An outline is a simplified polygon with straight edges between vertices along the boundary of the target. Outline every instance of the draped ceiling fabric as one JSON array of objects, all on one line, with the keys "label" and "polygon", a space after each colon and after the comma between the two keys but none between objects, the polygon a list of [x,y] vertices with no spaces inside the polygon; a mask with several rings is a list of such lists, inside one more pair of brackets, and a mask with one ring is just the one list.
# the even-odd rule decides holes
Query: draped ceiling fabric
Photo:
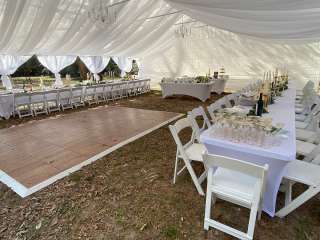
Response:
[{"label": "draped ceiling fabric", "polygon": [[[101,0],[0,0],[0,54],[19,56],[29,55],[60,56],[68,55],[77,56],[130,56],[134,59],[142,59],[145,77],[152,77],[152,81],[168,75],[177,76],[186,74],[191,75],[204,74],[208,72],[208,68],[215,69],[224,66],[229,74],[257,76],[261,77],[264,70],[274,70],[274,67],[284,67],[295,74],[297,79],[318,75],[319,55],[319,47],[316,42],[320,40],[320,0],[265,0],[261,1],[251,0],[132,0],[120,5],[116,24],[99,24],[88,16],[88,11],[99,4]],[[210,25],[215,32],[214,37],[202,38],[198,39],[196,35],[186,39],[175,38],[175,31],[180,25],[182,15],[186,16],[197,22],[187,26],[192,26],[192,32],[197,32],[199,25]],[[103,0],[107,4],[112,4],[119,1],[115,0]],[[248,82],[239,80],[237,84],[245,84]]]},{"label": "draped ceiling fabric", "polygon": [[55,81],[54,86],[57,87],[63,87],[63,84],[60,73],[58,73],[66,67],[74,63],[77,57],[75,56],[69,56],[65,55],[67,56],[38,56],[38,59],[41,64],[53,73],[54,73],[55,77]]},{"label": "draped ceiling fabric", "polygon": [[126,73],[126,72],[130,72],[132,68],[132,59],[130,59],[127,57],[115,57],[111,58],[113,59],[116,64],[117,64],[121,71],[121,77],[124,77]]},{"label": "draped ceiling fabric", "polygon": [[[99,4],[101,0],[0,0],[0,30],[1,34],[0,45],[0,54],[23,55],[51,55],[60,56],[64,55],[93,56],[97,55],[116,56],[133,56],[154,47],[156,43],[178,19],[180,15],[172,15],[160,18],[156,18],[151,21],[147,18],[158,15],[170,13],[175,10],[162,0],[131,0],[126,3],[122,4],[117,15],[117,21],[113,24],[98,24],[92,19],[88,17],[88,11]],[[102,1],[108,5],[119,1],[111,0]]]},{"label": "draped ceiling fabric", "polygon": [[27,61],[30,57],[31,56],[20,56],[4,55],[0,55],[0,70],[1,80],[4,87],[6,87],[6,89],[12,89],[12,85],[9,75],[13,74],[17,69],[20,66]]},{"label": "draped ceiling fabric", "polygon": [[81,56],[80,58],[90,71],[90,72],[94,74],[94,79],[99,82],[100,78],[98,74],[98,73],[102,72],[107,66],[110,60],[110,57],[102,56]]},{"label": "draped ceiling fabric", "polygon": [[204,27],[198,28],[199,24],[195,22],[191,37],[171,39],[172,45],[163,44],[158,50],[144,56],[142,60],[145,74],[153,80],[152,84],[154,88],[162,77],[176,77],[184,75],[193,76],[208,74],[210,67],[210,72],[216,71],[223,67],[230,76],[230,80],[227,83],[227,89],[236,90],[240,88],[250,81],[261,79],[265,71],[269,70],[273,72],[276,68],[288,70],[292,80],[295,79],[299,88],[308,80],[313,80],[317,84],[320,77],[320,45],[317,43],[288,45],[275,43],[269,43],[249,38],[221,30]]},{"label": "draped ceiling fabric", "polygon": [[277,40],[281,40],[285,42],[290,41],[311,42],[320,40],[320,1],[316,0],[265,0],[261,1],[253,0],[243,0],[239,1],[233,0],[166,0],[175,8],[181,10],[187,15],[202,22],[218,28],[228,30],[232,32],[246,35],[263,39],[264,38]]}]

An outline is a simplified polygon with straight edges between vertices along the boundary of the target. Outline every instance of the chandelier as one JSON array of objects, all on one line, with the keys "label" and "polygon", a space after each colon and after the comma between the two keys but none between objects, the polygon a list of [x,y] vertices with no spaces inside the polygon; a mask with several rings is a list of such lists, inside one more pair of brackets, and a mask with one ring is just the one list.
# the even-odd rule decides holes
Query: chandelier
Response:
[{"label": "chandelier", "polygon": [[111,4],[110,1],[106,0],[99,0],[99,2],[97,1],[88,11],[88,18],[103,27],[105,27],[113,24],[117,22],[118,15],[122,8],[122,5],[130,1],[131,0],[125,0],[117,2]]},{"label": "chandelier", "polygon": [[176,38],[185,38],[191,36],[191,27],[188,28],[184,22],[184,19],[182,15],[182,19],[181,23],[177,24],[179,25],[176,29],[174,33],[175,33]]}]

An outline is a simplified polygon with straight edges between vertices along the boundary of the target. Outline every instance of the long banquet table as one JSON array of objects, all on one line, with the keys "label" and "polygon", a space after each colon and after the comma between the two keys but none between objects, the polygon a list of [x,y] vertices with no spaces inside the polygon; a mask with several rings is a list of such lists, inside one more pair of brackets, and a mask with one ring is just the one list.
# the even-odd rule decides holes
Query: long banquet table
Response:
[{"label": "long banquet table", "polygon": [[[3,118],[8,119],[13,115],[14,109],[14,97],[16,93],[23,93],[23,90],[17,90],[13,93],[5,92],[4,94],[0,94],[0,119]],[[116,81],[108,82],[101,85],[114,86],[121,84],[120,85],[125,84],[123,85],[130,84],[134,84],[135,87],[139,87],[141,83],[148,82],[149,85],[150,79],[136,79],[138,80],[124,81]],[[78,87],[67,87],[69,88],[51,89],[43,90],[31,92],[27,92],[26,94],[39,93],[47,94],[49,93],[53,93],[57,95],[57,92],[61,90],[67,90],[65,89],[71,90],[75,88],[80,88]],[[86,85],[82,85],[82,89],[83,95],[87,86]],[[98,85],[100,84],[96,85],[94,86],[100,86]]]},{"label": "long banquet table", "polygon": [[277,98],[274,104],[269,106],[269,113],[262,116],[265,117],[273,118],[273,123],[277,123],[280,122],[284,124],[284,129],[288,131],[286,135],[287,137],[282,139],[280,145],[269,148],[265,148],[241,143],[236,143],[221,139],[215,138],[211,128],[203,132],[200,137],[201,142],[205,145],[209,154],[213,154],[236,158],[245,161],[261,165],[268,164],[269,168],[267,179],[267,184],[263,202],[263,211],[273,217],[275,214],[275,210],[277,195],[282,179],[286,169],[286,165],[291,161],[295,160],[296,154],[295,119],[295,102],[296,90],[292,83],[289,84],[289,89],[283,92],[281,97]]}]

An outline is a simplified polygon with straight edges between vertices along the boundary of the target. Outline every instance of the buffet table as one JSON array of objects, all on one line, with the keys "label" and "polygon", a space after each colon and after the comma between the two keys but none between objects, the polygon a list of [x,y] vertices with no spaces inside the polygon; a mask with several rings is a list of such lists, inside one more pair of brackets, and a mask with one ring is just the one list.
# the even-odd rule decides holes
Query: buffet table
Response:
[{"label": "buffet table", "polygon": [[213,83],[186,83],[178,82],[180,83],[171,82],[168,82],[164,83],[160,83],[160,84],[162,91],[163,98],[165,98],[169,96],[178,95],[185,95],[194,97],[204,102],[208,99],[210,98]]},{"label": "buffet table", "polygon": [[275,214],[275,210],[277,194],[287,165],[289,162],[295,160],[296,156],[295,125],[295,97],[296,91],[292,84],[289,85],[289,89],[283,92],[283,96],[276,99],[275,104],[269,106],[269,113],[262,116],[265,117],[272,118],[273,123],[283,123],[284,125],[283,129],[288,132],[281,139],[279,145],[267,148],[241,143],[236,143],[223,139],[215,138],[211,128],[202,133],[200,137],[201,141],[206,147],[209,153],[219,155],[230,157],[253,163],[260,165],[268,164],[269,166],[267,181],[266,191],[264,196],[263,209],[268,214],[273,217]]},{"label": "buffet table", "polygon": [[219,78],[212,81],[213,85],[212,86],[212,92],[214,92],[220,95],[222,92],[223,94],[226,84],[226,83],[228,79],[227,77],[225,78]]}]

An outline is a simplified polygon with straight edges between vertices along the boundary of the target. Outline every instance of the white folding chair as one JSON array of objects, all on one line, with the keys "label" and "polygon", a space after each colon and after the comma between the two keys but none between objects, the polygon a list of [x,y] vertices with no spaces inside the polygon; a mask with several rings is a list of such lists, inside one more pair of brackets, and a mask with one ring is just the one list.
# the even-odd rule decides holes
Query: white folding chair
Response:
[{"label": "white folding chair", "polygon": [[122,92],[121,83],[116,83],[112,85],[112,99],[114,100],[121,99],[122,97]]},{"label": "white folding chair", "polygon": [[[255,224],[257,215],[260,220],[263,196],[265,190],[268,165],[261,166],[235,159],[221,156],[204,154],[203,158],[206,169],[208,169],[207,184],[206,201],[205,208],[204,229],[208,231],[210,226],[240,239],[253,239]],[[245,207],[250,209],[250,214],[248,228],[246,233],[221,223],[211,218],[211,207],[215,202],[217,198]]]},{"label": "white folding chair", "polygon": [[40,114],[48,114],[47,106],[44,92],[40,91],[42,92],[34,92],[30,94],[30,97],[31,107],[33,111],[35,116],[39,115]]},{"label": "white folding chair", "polygon": [[296,140],[296,151],[298,155],[306,156],[306,155],[310,154],[314,151],[315,151],[318,146],[318,145],[308,142],[300,141],[301,140]]},{"label": "white folding chair", "polygon": [[45,98],[47,109],[49,113],[57,111],[60,111],[59,100],[59,95],[57,90],[52,90],[50,91],[46,91],[45,94]]},{"label": "white folding chair", "polygon": [[96,101],[98,104],[101,103],[108,101],[106,100],[105,91],[104,92],[105,85],[103,84],[101,84],[96,87],[95,96]]},{"label": "white folding chair", "polygon": [[306,118],[304,121],[295,121],[295,125],[296,129],[300,129],[311,130],[315,129],[317,127],[316,124],[319,121],[320,117],[320,112],[317,107],[316,107],[315,111],[310,113]]},{"label": "white folding chair", "polygon": [[148,80],[141,80],[142,84],[142,94],[149,92],[148,91]]},{"label": "white folding chair", "polygon": [[302,114],[297,114],[295,115],[295,119],[296,121],[305,122],[310,121],[310,120],[314,114],[320,110],[320,100],[317,96],[317,99],[316,97],[311,105],[310,110],[308,113]]},{"label": "white folding chair", "polygon": [[72,101],[71,99],[72,104],[75,108],[83,106],[85,106],[83,91],[83,87],[75,87],[71,89],[72,93]]},{"label": "white folding chair", "polygon": [[[202,183],[206,177],[206,170],[201,174],[199,178],[197,176],[191,164],[194,161],[203,163],[202,155],[206,150],[204,145],[194,142],[194,137],[193,139],[194,134],[192,134],[191,138],[187,143],[183,145],[182,141],[180,140],[179,133],[185,129],[190,128],[194,131],[190,122],[188,118],[184,118],[177,121],[174,125],[170,125],[169,128],[177,146],[174,174],[173,182],[175,185],[177,176],[181,174],[185,169],[187,169],[197,190],[200,195],[204,195],[204,192],[201,186],[201,182]],[[178,164],[182,160],[184,166],[178,171]]]},{"label": "white folding chair", "polygon": [[15,108],[14,114],[18,114],[19,118],[30,116],[33,116],[33,112],[32,110],[31,103],[30,94],[26,93],[15,93],[14,96],[14,110]]},{"label": "white folding chair", "polygon": [[221,109],[219,104],[217,104],[215,103],[217,102],[213,103],[207,107],[208,112],[211,118],[211,120],[214,124],[215,118],[215,113],[220,109]]},{"label": "white folding chair", "polygon": [[[200,135],[202,132],[210,127],[211,127],[211,123],[204,110],[202,106],[197,107],[199,108],[194,108],[193,110],[188,112],[188,118],[191,123],[193,125],[194,133],[196,134],[196,138],[200,143]],[[203,122],[201,127],[199,126],[198,121],[199,118],[201,118],[200,120],[204,121]]]},{"label": "white folding chair", "polygon": [[96,86],[86,86],[84,96],[84,101],[89,105],[96,104],[95,94],[96,88]]},{"label": "white folding chair", "polygon": [[296,102],[298,103],[302,101],[303,101],[303,99],[308,93],[310,91],[314,90],[314,82],[309,80],[305,85],[303,89],[301,91],[297,90],[296,95]]},{"label": "white folding chair", "polygon": [[129,96],[136,96],[137,94],[137,81],[133,81],[131,87],[130,85],[131,88]]},{"label": "white folding chair", "polygon": [[139,80],[137,82],[137,95],[139,95],[143,94],[143,90],[144,82]]},{"label": "white folding chair", "polygon": [[121,94],[121,98],[125,98],[126,97],[127,99],[128,95],[128,88],[127,90],[128,85],[128,81],[127,81],[120,83]]},{"label": "white folding chair", "polygon": [[226,97],[224,97],[220,99],[215,102],[219,107],[220,109],[227,108],[231,107],[230,101],[229,103]]},{"label": "white folding chair", "polygon": [[[320,166],[302,161],[296,160],[288,163],[285,175],[284,176],[284,184],[286,196],[285,201],[285,206],[276,213],[276,216],[281,217],[281,218],[286,216],[293,211],[316,195],[320,192]],[[300,183],[308,186],[308,189],[301,194],[299,196],[292,200],[292,188],[295,183]]]},{"label": "white folding chair", "polygon": [[309,124],[310,131],[309,129],[304,129],[296,128],[296,139],[302,141],[313,143],[319,143],[320,141],[320,108],[319,111],[314,113],[313,111],[312,116],[312,117]]},{"label": "white folding chair", "polygon": [[110,84],[106,84],[104,88],[104,95],[107,102],[110,100],[112,100],[112,85]]},{"label": "white folding chair", "polygon": [[61,107],[63,111],[67,109],[71,109],[73,108],[72,101],[72,93],[70,88],[68,89],[59,89],[58,94],[59,92],[59,101],[60,107]]},{"label": "white folding chair", "polygon": [[303,115],[308,114],[311,112],[312,108],[316,103],[319,99],[317,93],[313,90],[306,95],[301,103],[296,103],[295,106],[295,113],[298,114]]},{"label": "white folding chair", "polygon": [[150,82],[151,80],[150,79],[146,79],[145,88],[146,86],[146,92],[150,92],[151,90],[150,86]]},{"label": "white folding chair", "polygon": [[134,96],[134,92],[133,94],[134,90],[134,82],[136,81],[129,81],[127,85],[127,95],[128,97],[133,96]]},{"label": "white folding chair", "polygon": [[240,99],[240,93],[236,92],[237,93],[233,93],[226,96],[226,98],[230,104],[230,107],[233,107],[239,105]]}]

